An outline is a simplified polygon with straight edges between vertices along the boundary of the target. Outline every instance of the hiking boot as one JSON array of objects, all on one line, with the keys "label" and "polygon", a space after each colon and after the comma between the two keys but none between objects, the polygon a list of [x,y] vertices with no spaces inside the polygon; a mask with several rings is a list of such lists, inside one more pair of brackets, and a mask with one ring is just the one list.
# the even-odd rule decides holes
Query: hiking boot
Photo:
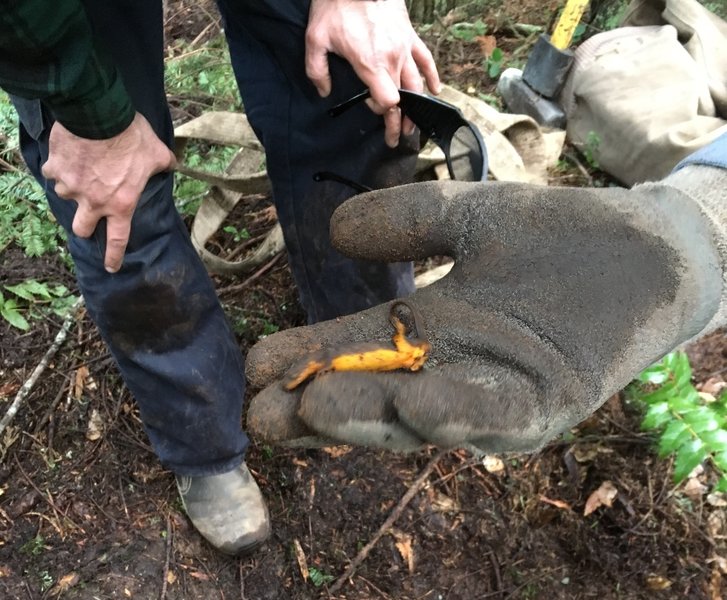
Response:
[{"label": "hiking boot", "polygon": [[265,541],[270,533],[270,523],[268,510],[259,488],[244,462],[233,471],[217,475],[194,477],[176,476],[176,481],[184,507],[192,523],[201,535],[218,550],[226,554],[233,555],[249,552]]}]

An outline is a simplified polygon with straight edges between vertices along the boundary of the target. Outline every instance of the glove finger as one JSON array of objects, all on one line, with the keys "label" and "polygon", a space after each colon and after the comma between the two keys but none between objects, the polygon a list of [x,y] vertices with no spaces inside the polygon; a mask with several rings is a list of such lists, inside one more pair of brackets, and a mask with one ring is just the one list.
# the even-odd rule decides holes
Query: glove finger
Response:
[{"label": "glove finger", "polygon": [[378,190],[355,196],[336,209],[331,220],[331,238],[334,246],[348,256],[368,260],[395,262],[422,259],[435,255],[458,256],[458,241],[472,223],[467,207],[478,200],[473,193],[477,190],[485,190],[484,184],[450,181],[418,183]]},{"label": "glove finger", "polygon": [[344,443],[374,447],[405,452],[417,450],[424,445],[424,441],[400,422],[393,404],[401,378],[407,375],[393,374],[383,376],[370,373],[343,372],[325,375],[317,378],[307,385],[302,395],[298,412],[300,419],[320,435],[337,439]]},{"label": "glove finger", "polygon": [[273,384],[257,394],[251,401],[247,413],[247,429],[254,438],[267,443],[291,447],[303,447],[312,448],[336,445],[336,441],[319,436],[307,427],[297,414],[302,389],[287,393],[279,384]]},{"label": "glove finger", "polygon": [[389,320],[389,305],[380,305],[361,312],[308,326],[301,327],[276,333],[260,340],[248,353],[246,360],[246,375],[250,384],[257,388],[262,388],[281,378],[290,365],[298,359],[322,348],[330,348],[347,342],[385,340],[391,338],[392,330]]},{"label": "glove finger", "polygon": [[302,394],[298,415],[305,424],[320,435],[348,443],[404,451],[413,451],[427,443],[447,448],[454,447],[476,448],[488,452],[524,451],[539,448],[554,432],[546,410],[542,409],[536,385],[528,375],[509,368],[496,365],[477,366],[477,376],[473,378],[472,367],[453,365],[439,370],[413,374],[333,373],[312,381]]}]

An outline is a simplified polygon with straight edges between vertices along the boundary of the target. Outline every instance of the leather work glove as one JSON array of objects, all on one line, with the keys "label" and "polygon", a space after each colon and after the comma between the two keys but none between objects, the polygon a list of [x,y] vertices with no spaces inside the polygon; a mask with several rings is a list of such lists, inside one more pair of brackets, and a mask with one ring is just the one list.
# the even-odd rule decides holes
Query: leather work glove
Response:
[{"label": "leather work glove", "polygon": [[449,254],[456,262],[450,274],[406,299],[420,311],[432,349],[430,358],[419,373],[334,372],[317,376],[288,393],[279,381],[290,364],[312,350],[351,341],[386,340],[390,337],[389,305],[381,305],[347,317],[277,333],[259,342],[248,355],[247,374],[253,386],[268,386],[253,399],[248,412],[248,429],[262,441],[293,446],[351,443],[408,451],[427,443],[492,452],[533,450],[586,417],[643,369],[680,344],[725,322],[723,273],[727,255],[727,169],[688,165],[660,182],[627,189],[553,188],[511,183],[430,182],[377,191],[353,197],[335,212],[331,225],[333,244],[348,256],[381,261],[402,261]]}]

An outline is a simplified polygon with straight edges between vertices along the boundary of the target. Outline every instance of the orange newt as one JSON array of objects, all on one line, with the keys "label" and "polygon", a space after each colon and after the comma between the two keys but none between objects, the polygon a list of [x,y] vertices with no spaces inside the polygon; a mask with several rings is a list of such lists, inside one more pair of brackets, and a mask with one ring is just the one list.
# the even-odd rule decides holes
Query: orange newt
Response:
[{"label": "orange newt", "polygon": [[[333,371],[368,371],[383,372],[401,369],[415,371],[420,370],[428,357],[431,347],[423,332],[421,316],[413,305],[403,300],[397,300],[390,307],[389,320],[395,331],[391,339],[393,346],[384,341],[368,342],[354,342],[321,349],[312,353],[292,366],[286,373],[283,379],[283,384],[286,390],[292,390],[312,376]],[[414,337],[406,337],[406,327],[398,317],[396,311],[398,307],[404,307],[410,312],[414,327]]]}]

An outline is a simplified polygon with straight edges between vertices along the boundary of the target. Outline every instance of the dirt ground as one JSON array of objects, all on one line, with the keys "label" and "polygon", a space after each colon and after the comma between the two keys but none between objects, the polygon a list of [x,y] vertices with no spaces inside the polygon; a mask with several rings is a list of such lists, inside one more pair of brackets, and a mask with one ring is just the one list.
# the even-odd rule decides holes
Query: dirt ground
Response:
[{"label": "dirt ground", "polygon": [[[253,444],[247,459],[269,503],[274,530],[271,540],[251,557],[236,559],[217,554],[196,534],[181,509],[172,474],[159,466],[144,434],[136,408],[93,324],[85,315],[75,323],[61,352],[57,354],[0,442],[0,599],[213,599],[462,600],[485,599],[688,598],[718,600],[723,592],[720,557],[727,557],[727,519],[722,498],[672,485],[670,462],[656,458],[652,436],[639,430],[640,414],[620,396],[613,397],[598,413],[536,454],[500,457],[501,461],[479,460],[462,451],[445,453],[426,478],[426,483],[337,593],[328,591],[374,535],[436,453],[436,449],[407,456],[349,446],[297,452]],[[248,283],[217,277],[218,291],[233,321],[244,316],[247,324],[238,336],[243,352],[271,327],[288,328],[304,322],[284,256]],[[31,332],[22,334],[0,319],[0,410],[2,414],[50,345],[61,324],[58,320],[35,322]],[[426,41],[436,50],[445,80],[490,93],[493,82],[479,70],[478,44],[441,40],[432,32]],[[58,257],[30,260],[11,246],[0,255],[0,284],[13,284],[30,277],[64,282],[73,290],[74,280]],[[167,38],[201,39],[219,32],[214,13],[192,2],[168,2]],[[533,21],[532,9],[542,10],[539,23],[548,25],[554,3],[522,2],[489,16],[501,46],[512,51],[523,44],[521,37],[509,37],[507,24]],[[698,383],[727,373],[725,334],[719,331],[689,349]],[[584,517],[585,500],[607,480],[619,491],[613,505]],[[582,186],[603,175],[580,166],[553,175],[554,182]],[[269,214],[259,202],[240,209],[239,218],[252,227],[265,228]],[[216,241],[219,248],[231,248],[231,240],[222,234]],[[89,435],[89,422],[99,423],[98,435]]]}]

